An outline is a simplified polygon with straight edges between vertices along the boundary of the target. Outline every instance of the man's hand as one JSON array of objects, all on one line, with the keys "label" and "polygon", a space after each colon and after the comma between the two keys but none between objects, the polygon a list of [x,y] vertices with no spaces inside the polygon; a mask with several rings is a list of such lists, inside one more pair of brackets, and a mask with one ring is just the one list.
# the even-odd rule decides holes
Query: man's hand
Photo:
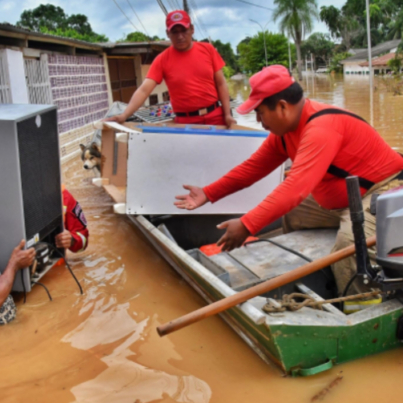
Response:
[{"label": "man's hand", "polygon": [[228,128],[229,129],[231,129],[232,126],[237,124],[237,122],[233,117],[231,114],[227,114],[229,115],[225,115],[225,119],[226,125]]},{"label": "man's hand", "polygon": [[63,248],[68,249],[73,245],[74,241],[74,239],[69,231],[65,229],[62,233],[59,234],[55,237],[56,245],[57,248]]},{"label": "man's hand", "polygon": [[26,267],[29,267],[33,262],[36,254],[34,248],[26,249],[28,250],[23,250],[25,244],[25,240],[22,240],[18,246],[14,248],[8,263],[16,271]]},{"label": "man's hand", "polygon": [[250,234],[249,230],[245,226],[240,219],[232,219],[217,225],[217,229],[226,229],[225,234],[221,237],[217,243],[217,247],[223,245],[222,251],[230,251],[241,246],[246,239]]},{"label": "man's hand", "polygon": [[183,185],[183,188],[190,191],[188,195],[179,195],[175,197],[178,201],[173,203],[180,209],[193,210],[205,204],[209,201],[207,197],[202,188],[194,186],[188,185]]},{"label": "man's hand", "polygon": [[122,114],[118,115],[103,119],[102,121],[105,122],[107,121],[116,122],[120,124],[123,124],[127,119],[126,115]]}]

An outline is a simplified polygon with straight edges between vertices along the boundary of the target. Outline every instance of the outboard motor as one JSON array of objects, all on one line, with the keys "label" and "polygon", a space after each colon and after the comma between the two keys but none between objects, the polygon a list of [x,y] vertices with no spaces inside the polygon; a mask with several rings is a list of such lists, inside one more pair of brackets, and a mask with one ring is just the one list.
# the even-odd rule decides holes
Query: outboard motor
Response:
[{"label": "outboard motor", "polygon": [[401,295],[403,288],[403,187],[399,187],[391,190],[379,196],[376,201],[376,208],[377,222],[376,226],[377,254],[376,260],[379,266],[375,267],[371,267],[368,255],[363,227],[364,217],[360,192],[358,176],[346,178],[351,217],[356,248],[357,266],[357,281],[360,281],[369,288],[378,288],[382,291],[396,291]]},{"label": "outboard motor", "polygon": [[385,276],[392,278],[400,278],[403,282],[403,186],[393,189],[378,197],[376,210],[377,218],[376,232],[377,244],[377,262],[383,269]]}]

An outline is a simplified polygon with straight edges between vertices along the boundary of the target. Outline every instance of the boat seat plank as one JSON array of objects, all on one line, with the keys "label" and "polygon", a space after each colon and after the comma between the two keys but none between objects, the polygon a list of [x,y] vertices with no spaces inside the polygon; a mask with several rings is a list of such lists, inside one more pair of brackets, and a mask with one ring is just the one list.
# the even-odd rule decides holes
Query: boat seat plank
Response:
[{"label": "boat seat plank", "polygon": [[[231,252],[232,255],[258,277],[263,280],[273,278],[292,270],[306,263],[306,260],[298,256],[267,242],[260,242],[247,245],[237,249]],[[271,239],[280,244],[281,244],[302,254],[313,260],[323,257],[330,253],[335,241],[337,231],[330,229],[323,229],[321,230],[304,230],[278,236]],[[226,270],[234,270],[234,265],[230,266],[227,261]],[[222,254],[219,254],[217,258]]]},{"label": "boat seat plank", "polygon": [[[299,290],[299,291],[311,297],[316,301],[323,301],[324,299],[317,294],[307,286],[300,282],[296,283],[296,285]],[[346,316],[344,313],[332,305],[333,304],[327,303],[329,304],[323,304],[323,309],[331,313],[341,316]]]}]

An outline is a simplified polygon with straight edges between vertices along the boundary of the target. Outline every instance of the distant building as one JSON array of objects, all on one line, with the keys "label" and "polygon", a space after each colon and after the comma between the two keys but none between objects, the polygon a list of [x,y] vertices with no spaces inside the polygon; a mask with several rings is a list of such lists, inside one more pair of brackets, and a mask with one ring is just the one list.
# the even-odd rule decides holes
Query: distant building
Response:
[{"label": "distant building", "polygon": [[[340,62],[343,66],[343,72],[348,75],[351,74],[369,74],[369,69],[368,64],[364,65],[368,60],[368,49],[353,49],[348,52],[350,53],[354,53],[354,55]],[[396,52],[397,48],[401,41],[401,39],[394,40],[388,41],[373,47],[372,50],[372,54],[373,60],[381,55],[388,54],[386,53]]]},{"label": "distant building", "polygon": [[[396,54],[395,52],[392,52],[385,55],[379,57],[372,60],[372,65],[373,73],[376,74],[386,74],[390,72],[391,72],[391,68],[388,66],[388,62],[392,59],[395,58]],[[363,63],[360,65],[363,67],[369,67],[369,62],[367,61]]]},{"label": "distant building", "polygon": [[[86,143],[91,140],[93,132],[92,122],[101,119],[114,101],[128,102],[134,92],[144,80],[154,58],[171,44],[167,41],[126,43],[90,43],[78,40],[34,32],[5,23],[0,25],[0,103],[55,104],[58,108],[58,128],[62,163],[79,154],[79,143]],[[146,104],[155,104],[170,98],[167,88],[163,82],[150,96]]]}]

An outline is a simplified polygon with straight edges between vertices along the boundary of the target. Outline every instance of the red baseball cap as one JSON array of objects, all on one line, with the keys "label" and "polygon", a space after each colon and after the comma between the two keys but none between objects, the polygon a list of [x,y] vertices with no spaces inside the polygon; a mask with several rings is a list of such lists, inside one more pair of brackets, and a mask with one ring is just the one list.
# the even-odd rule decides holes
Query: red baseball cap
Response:
[{"label": "red baseball cap", "polygon": [[257,108],[265,98],[266,98],[282,91],[292,85],[296,81],[290,74],[287,68],[281,65],[273,65],[264,68],[259,72],[253,75],[250,79],[251,92],[248,99],[235,110],[240,114],[246,114]]},{"label": "red baseball cap", "polygon": [[191,24],[191,20],[187,12],[182,10],[177,10],[170,12],[166,17],[166,26],[168,31],[169,31],[176,25],[181,25],[185,27],[185,28],[189,28]]}]

